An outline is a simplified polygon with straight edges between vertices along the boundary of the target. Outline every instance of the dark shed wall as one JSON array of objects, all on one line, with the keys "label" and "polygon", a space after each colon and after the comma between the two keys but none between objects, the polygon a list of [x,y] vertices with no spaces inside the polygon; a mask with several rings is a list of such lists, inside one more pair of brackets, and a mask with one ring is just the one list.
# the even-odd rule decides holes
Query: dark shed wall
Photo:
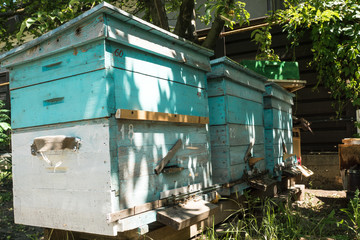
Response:
[{"label": "dark shed wall", "polygon": [[[296,92],[295,102],[293,112],[298,117],[303,117],[312,123],[311,127],[314,131],[314,135],[308,132],[302,132],[302,152],[306,153],[313,152],[337,151],[337,144],[341,143],[342,138],[351,137],[357,132],[353,125],[356,118],[355,109],[351,104],[345,109],[341,120],[336,120],[336,115],[335,110],[332,106],[333,101],[325,88],[321,86],[313,92],[313,88],[317,82],[316,71],[307,65],[312,58],[311,47],[311,42],[309,36],[305,36],[295,53],[296,59],[299,63],[300,73],[301,80],[306,80],[307,84],[305,88]],[[254,59],[257,51],[257,47],[250,37],[252,31],[247,31],[231,35],[225,37],[225,54],[234,60],[239,62],[244,59]],[[272,29],[273,39],[273,47],[278,55],[280,55],[282,60],[286,60],[291,61],[292,57],[292,50],[287,51],[287,42],[286,35],[282,32],[280,27],[275,27]]]},{"label": "dark shed wall", "polygon": [[0,100],[4,102],[5,104],[5,108],[10,109],[10,98],[9,89],[9,85],[3,85],[2,87],[2,84],[7,83],[9,82],[8,75],[9,77],[9,73],[7,72],[0,72]]}]

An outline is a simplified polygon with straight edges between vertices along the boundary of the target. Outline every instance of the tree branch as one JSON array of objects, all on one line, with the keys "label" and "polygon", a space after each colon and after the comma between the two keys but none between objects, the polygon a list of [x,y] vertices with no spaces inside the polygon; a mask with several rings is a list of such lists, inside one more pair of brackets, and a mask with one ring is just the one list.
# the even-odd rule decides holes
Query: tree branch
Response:
[{"label": "tree branch", "polygon": [[145,4],[149,10],[150,15],[152,19],[153,24],[154,24],[168,31],[170,30],[169,28],[167,15],[166,14],[164,2],[161,0],[145,0],[144,2]]},{"label": "tree branch", "polygon": [[209,32],[208,33],[206,38],[202,45],[204,47],[215,50],[216,42],[224,26],[225,22],[223,19],[222,20],[219,13],[214,20],[212,24],[212,26]]},{"label": "tree branch", "polygon": [[194,0],[183,0],[181,5],[175,28],[174,31],[174,33],[181,37],[186,37],[186,32],[191,24],[192,17],[195,3],[194,4]]}]

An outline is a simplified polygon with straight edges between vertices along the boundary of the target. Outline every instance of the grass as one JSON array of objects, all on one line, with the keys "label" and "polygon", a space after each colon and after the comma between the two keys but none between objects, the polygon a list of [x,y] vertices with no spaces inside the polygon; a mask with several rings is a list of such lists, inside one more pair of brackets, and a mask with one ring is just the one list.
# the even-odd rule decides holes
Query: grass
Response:
[{"label": "grass", "polygon": [[[333,200],[329,203],[322,201],[310,194],[305,195],[307,200],[293,205],[290,200],[285,203],[281,202],[276,202],[271,198],[262,199],[245,193],[245,201],[240,202],[236,202],[238,208],[224,223],[219,226],[214,226],[202,234],[201,239],[217,240],[228,239],[264,239],[268,240],[287,239],[324,239],[328,238],[333,239],[360,239],[360,204],[359,191],[357,191],[354,198],[349,201],[347,206],[339,203]],[[7,172],[0,172],[0,239],[17,239],[22,240],[29,239],[34,240],[41,239],[43,233],[43,229],[22,225],[14,224],[12,204],[13,198],[12,191],[12,176]],[[69,240],[75,237],[68,235]]]},{"label": "grass", "polygon": [[239,209],[225,222],[219,226],[210,228],[200,237],[203,239],[215,240],[230,239],[272,239],[270,240],[282,239],[360,239],[360,208],[359,191],[357,191],[354,198],[350,200],[348,206],[340,209],[338,203],[331,204],[326,208],[323,202],[311,203],[311,196],[307,196],[308,201],[301,203],[303,205],[287,203],[275,202],[269,198],[262,200],[259,198],[254,198],[247,194],[245,201],[241,203],[237,202]]}]

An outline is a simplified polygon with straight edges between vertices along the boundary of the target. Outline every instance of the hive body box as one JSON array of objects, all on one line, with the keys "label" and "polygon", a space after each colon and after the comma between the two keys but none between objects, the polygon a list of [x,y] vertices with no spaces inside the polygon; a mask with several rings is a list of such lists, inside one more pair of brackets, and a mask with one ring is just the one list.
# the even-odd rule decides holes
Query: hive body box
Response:
[{"label": "hive body box", "polygon": [[275,83],[267,83],[265,87],[266,91],[264,94],[264,116],[265,138],[265,148],[267,167],[270,173],[274,173],[274,175],[279,175],[279,172],[274,172],[274,167],[283,162],[284,149],[283,148],[283,143],[286,145],[287,153],[292,155],[293,151],[292,130],[292,108],[294,95]]},{"label": "hive body box", "polygon": [[[208,86],[210,121],[210,126],[211,146],[213,170],[213,179],[215,183],[227,183],[238,180],[242,177],[244,170],[250,170],[248,164],[244,162],[244,157],[251,141],[253,141],[254,145],[251,151],[253,157],[265,158],[264,145],[263,104],[263,93],[265,89],[265,84],[266,78],[252,71],[247,69],[225,57],[211,61],[212,70],[208,75]],[[255,164],[255,168],[264,172],[266,165],[264,159]]]},{"label": "hive body box", "polygon": [[[156,221],[156,211],[152,210],[120,222],[107,222],[109,214],[160,199],[160,195],[167,197],[169,190],[191,185],[205,187],[211,185],[211,169],[208,131],[206,123],[208,119],[208,107],[205,89],[206,72],[210,70],[209,57],[212,53],[128,14],[106,3],[103,3],[57,29],[2,56],[2,65],[10,69],[10,79],[13,135],[14,210],[16,223],[107,235],[116,235],[118,231],[128,230]],[[35,138],[42,137],[46,140],[59,135],[81,139],[80,148],[75,150],[54,147],[31,154],[30,148]],[[178,166],[181,172],[154,175],[154,168],[180,138],[183,144],[167,166]]]}]

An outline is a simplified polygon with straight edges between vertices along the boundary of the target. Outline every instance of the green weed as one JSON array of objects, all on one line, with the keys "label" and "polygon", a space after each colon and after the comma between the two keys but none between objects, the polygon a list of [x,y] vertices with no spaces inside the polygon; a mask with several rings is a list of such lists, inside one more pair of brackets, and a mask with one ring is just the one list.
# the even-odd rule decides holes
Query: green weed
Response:
[{"label": "green weed", "polygon": [[360,204],[359,193],[359,189],[357,189],[354,196],[350,201],[348,207],[340,210],[346,214],[348,218],[349,219],[344,219],[337,223],[340,224],[344,226],[349,230],[355,235],[355,239],[360,239]]},{"label": "green weed", "polygon": [[315,237],[317,239],[327,236],[334,235],[332,231],[336,225],[335,214],[335,210],[324,216],[310,217],[301,213],[298,209],[294,208],[288,200],[286,204],[281,202],[277,203],[269,198],[263,199],[251,197],[250,195],[245,194],[246,200],[242,203],[238,203],[239,209],[235,211],[227,221],[220,226],[220,230],[216,231],[213,227],[208,230],[202,238],[214,240],[224,239],[269,239],[273,240],[282,239],[299,239],[303,237],[306,239]]}]

